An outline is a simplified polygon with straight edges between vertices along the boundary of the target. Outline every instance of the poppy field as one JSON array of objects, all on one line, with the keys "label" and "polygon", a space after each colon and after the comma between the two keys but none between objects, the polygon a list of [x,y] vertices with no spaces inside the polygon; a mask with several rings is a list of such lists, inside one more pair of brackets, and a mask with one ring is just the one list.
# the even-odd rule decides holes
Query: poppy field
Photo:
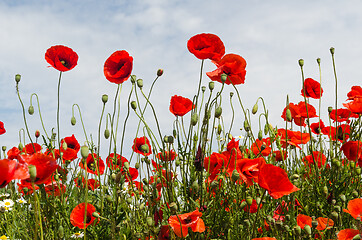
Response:
[{"label": "poppy field", "polygon": [[[300,94],[300,102],[294,103],[287,101],[280,114],[284,127],[276,127],[270,122],[268,108],[260,96],[254,106],[244,106],[238,88],[247,86],[247,60],[240,55],[226,52],[224,43],[216,34],[202,33],[189,38],[185,52],[200,60],[200,72],[195,74],[194,97],[179,95],[170,96],[169,110],[174,119],[171,131],[164,135],[151,98],[154,85],[163,74],[163,69],[156,70],[153,83],[145,82],[133,73],[133,56],[125,50],[114,51],[103,64],[105,84],[114,84],[116,93],[113,101],[105,94],[99,97],[104,106],[100,111],[99,132],[91,134],[63,136],[60,126],[68,124],[84,129],[82,118],[79,123],[73,115],[69,123],[59,122],[60,83],[69,71],[77,67],[78,55],[73,49],[62,45],[53,46],[46,50],[44,61],[59,73],[56,118],[53,126],[35,130],[26,122],[29,117],[42,114],[35,105],[25,106],[20,92],[21,74],[16,74],[14,83],[23,112],[25,128],[17,146],[2,146],[0,153],[0,239],[155,239],[210,239],[277,240],[328,239],[349,240],[362,238],[362,196],[361,176],[362,154],[361,116],[362,112],[362,86],[353,86],[343,100],[343,108],[338,108],[337,99],[326,109],[321,109],[323,94],[335,94],[324,92],[322,80],[305,77],[303,60],[299,59],[302,87],[292,94]],[[231,109],[231,125],[225,125],[223,109]],[[210,61],[216,66],[213,71],[204,73],[204,61]],[[338,81],[335,71],[335,49],[330,50],[335,75],[336,93]],[[130,116],[137,117],[136,129],[129,129]],[[0,136],[6,133],[6,126],[12,123],[0,122]],[[128,93],[119,91],[123,84],[133,85]],[[121,100],[127,103],[127,109],[121,111],[117,103]],[[105,104],[113,105],[113,112],[104,113]],[[233,136],[232,127],[240,129],[240,136]],[[131,150],[124,148],[125,141],[133,142]],[[125,137],[125,130],[134,134],[132,140]],[[148,92],[144,92],[144,84],[150,87]],[[225,91],[230,92],[229,99],[225,98]],[[146,110],[152,114],[152,118],[145,114]],[[320,70],[320,58],[316,61]]]}]

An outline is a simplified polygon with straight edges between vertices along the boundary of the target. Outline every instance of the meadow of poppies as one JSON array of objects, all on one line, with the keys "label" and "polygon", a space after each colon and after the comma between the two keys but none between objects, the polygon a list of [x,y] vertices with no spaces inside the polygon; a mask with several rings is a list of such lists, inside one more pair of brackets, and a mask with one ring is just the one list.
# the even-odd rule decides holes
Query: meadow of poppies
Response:
[{"label": "meadow of poppies", "polygon": [[[49,129],[42,124],[43,128],[35,131],[25,120],[41,112],[33,106],[25,107],[19,89],[22,75],[16,74],[14,82],[22,108],[25,126],[23,130],[25,138],[20,140],[18,146],[2,146],[0,158],[0,239],[197,239],[237,239],[256,240],[309,239],[335,239],[342,240],[362,238],[362,208],[361,189],[362,142],[361,138],[362,86],[352,86],[344,101],[343,108],[337,108],[337,102],[327,109],[320,108],[324,93],[321,79],[305,78],[303,69],[304,61],[299,59],[302,87],[295,92],[301,95],[299,102],[293,103],[288,101],[280,115],[285,124],[283,128],[277,128],[269,121],[267,107],[261,97],[254,106],[244,106],[238,88],[247,83],[246,69],[248,63],[240,54],[227,53],[223,42],[216,34],[203,33],[191,37],[187,43],[187,50],[200,60],[200,73],[195,73],[195,77],[200,76],[195,86],[195,96],[185,97],[182,92],[170,97],[169,111],[174,117],[171,133],[163,136],[154,105],[150,99],[154,84],[164,74],[162,69],[156,70],[154,83],[145,83],[132,72],[134,58],[125,50],[115,51],[104,63],[105,84],[114,84],[116,92],[114,102],[108,103],[108,95],[99,96],[104,105],[113,104],[113,111],[107,115],[100,109],[99,131],[93,135],[63,136],[59,125],[70,124],[59,122],[60,80],[67,77],[64,73],[77,67],[78,55],[73,49],[60,45],[53,46],[46,50],[45,59],[59,74],[57,120]],[[222,109],[232,109],[231,126],[226,126]],[[203,73],[204,61],[210,61],[216,66],[214,71]],[[121,111],[116,103],[119,97],[128,103],[127,111]],[[139,121],[135,129],[127,129],[130,115]],[[119,95],[121,84],[132,84],[130,92]],[[12,123],[0,122],[0,135],[6,134],[6,126]],[[231,131],[233,125],[242,131],[241,136],[232,136]],[[125,129],[134,134],[133,139],[125,139]],[[124,141],[133,142],[131,149],[124,149]],[[70,123],[76,127],[81,127],[73,116]],[[146,109],[153,114],[153,119],[144,116]],[[151,85],[149,92],[144,92],[143,84]],[[223,91],[231,91],[229,99],[225,99]],[[330,49],[334,69],[334,48]],[[242,117],[235,118],[234,111],[240,112]],[[328,117],[322,119],[322,112],[328,112]],[[258,116],[259,123],[252,122],[253,117]],[[320,59],[316,60],[320,68]]]}]

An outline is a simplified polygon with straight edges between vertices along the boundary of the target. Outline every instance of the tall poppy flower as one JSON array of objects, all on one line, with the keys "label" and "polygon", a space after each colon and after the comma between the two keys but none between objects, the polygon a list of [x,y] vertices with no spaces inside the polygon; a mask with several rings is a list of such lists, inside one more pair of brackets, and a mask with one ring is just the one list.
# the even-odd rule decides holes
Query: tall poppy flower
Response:
[{"label": "tall poppy flower", "polygon": [[82,161],[79,162],[79,166],[83,169],[87,170],[88,173],[96,174],[97,175],[101,175],[103,174],[105,169],[105,165],[102,159],[95,153],[91,154],[91,152],[86,159],[85,160],[85,161],[87,165],[87,169],[85,169],[85,163]]},{"label": "tall poppy flower", "polygon": [[243,84],[245,81],[246,70],[245,69],[247,64],[244,58],[236,54],[226,54],[221,60],[212,62],[216,65],[217,69],[211,72],[207,72],[206,75],[213,81],[215,81],[222,82],[221,77],[222,74],[226,74],[227,76],[225,83],[229,85],[230,84],[236,85],[241,84]]},{"label": "tall poppy flower", "polygon": [[323,90],[321,87],[320,83],[311,78],[308,78],[304,80],[304,89],[301,90],[301,95],[304,96],[304,90],[305,92],[305,97],[310,97],[316,99],[322,98]]},{"label": "tall poppy flower", "polygon": [[113,170],[119,169],[123,169],[124,163],[129,161],[124,157],[117,154],[111,153],[106,159],[106,163],[109,168]]},{"label": "tall poppy flower", "polygon": [[323,131],[322,130],[325,126],[322,120],[320,118],[319,122],[315,123],[313,123],[310,125],[311,131],[315,134],[319,134]]},{"label": "tall poppy flower", "polygon": [[7,159],[1,159],[0,162],[0,188],[2,188],[6,186],[9,182],[15,179],[25,179],[29,177],[27,165],[19,163],[15,160]]},{"label": "tall poppy flower", "polygon": [[354,100],[356,98],[362,98],[362,87],[358,86],[352,86],[351,89],[351,91],[347,93],[348,100]]},{"label": "tall poppy flower", "polygon": [[339,231],[337,235],[338,239],[339,240],[352,240],[358,233],[359,235],[359,230],[353,229],[346,229]]},{"label": "tall poppy flower", "polygon": [[353,101],[346,103],[341,104],[353,113],[358,114],[362,114],[362,97],[355,97]]},{"label": "tall poppy flower", "polygon": [[362,157],[362,142],[358,141],[348,141],[342,145],[340,149],[342,150],[347,159],[352,161],[356,161]]},{"label": "tall poppy flower", "polygon": [[346,121],[348,123],[350,122],[349,118],[358,118],[358,115],[351,112],[350,110],[341,108],[339,109],[333,109],[330,113],[329,115],[331,119],[335,121],[340,122]]},{"label": "tall poppy flower", "polygon": [[258,181],[259,186],[267,190],[271,197],[275,198],[276,199],[283,197],[281,196],[288,195],[293,192],[300,190],[300,189],[293,185],[289,180],[286,172],[282,168],[275,166],[271,164],[265,164],[263,163],[260,168],[259,172]]},{"label": "tall poppy flower", "polygon": [[299,144],[305,144],[310,141],[310,137],[309,133],[302,133],[299,131],[295,131],[287,130],[280,128],[282,129],[278,129],[277,134],[279,137],[280,135],[280,142],[281,142],[283,147],[284,147],[288,144],[295,146],[299,148],[300,148]]},{"label": "tall poppy flower", "polygon": [[73,135],[69,137],[65,137],[65,138],[61,140],[61,146],[62,146],[65,141],[67,147],[68,148],[64,149],[62,147],[60,149],[63,154],[62,159],[63,157],[63,163],[65,163],[65,161],[71,161],[77,158],[77,155],[80,149],[80,145],[79,143],[73,133]]},{"label": "tall poppy flower", "polygon": [[341,142],[345,141],[345,140],[349,139],[350,131],[350,126],[347,124],[342,124],[338,126],[336,128],[332,126],[327,126],[322,129],[322,133],[329,136],[332,140],[336,140],[337,139]]},{"label": "tall poppy flower", "polygon": [[104,74],[107,80],[108,80],[113,83],[120,84],[127,80],[131,74],[133,66],[133,59],[126,50],[121,50],[121,51],[117,51],[112,54],[106,61],[104,65]]},{"label": "tall poppy flower", "polygon": [[0,123],[0,135],[4,134],[6,131],[4,127],[4,124],[1,120]]},{"label": "tall poppy flower", "polygon": [[[81,203],[75,207],[72,211],[70,217],[70,221],[72,225],[81,229],[85,229],[86,228],[90,225],[94,223],[96,219],[92,214],[97,211],[96,210],[96,209],[92,204],[88,203],[86,207],[86,205],[85,203]],[[85,216],[86,213],[86,218]]]},{"label": "tall poppy flower", "polygon": [[358,217],[362,218],[362,199],[358,198],[354,199],[353,199],[348,202],[347,209],[343,209],[344,212],[349,213],[352,217],[356,219]]},{"label": "tall poppy flower", "polygon": [[170,150],[172,151],[167,151],[161,152],[157,154],[157,158],[163,161],[173,161],[176,157],[176,152],[175,154],[174,150]]},{"label": "tall poppy flower", "polygon": [[[260,171],[260,167],[265,161],[263,157],[259,157],[261,158],[250,159],[246,158],[242,159],[238,159],[236,162],[236,169],[240,175],[240,178],[243,183],[246,183],[247,187],[253,185],[253,182],[258,182],[258,178]],[[231,172],[233,171],[229,171],[232,169],[228,169],[228,172],[232,177]]]},{"label": "tall poppy flower", "polygon": [[77,65],[78,57],[77,53],[75,52],[70,48],[62,45],[57,45],[51,47],[46,51],[45,56],[46,61],[53,67],[58,70],[62,72],[68,71],[72,69]]},{"label": "tall poppy flower", "polygon": [[312,227],[312,218],[309,216],[302,214],[298,214],[297,219],[296,218],[297,222],[297,223],[300,228],[304,229],[305,225],[310,225],[308,226]]},{"label": "tall poppy flower", "polygon": [[225,47],[223,43],[220,38],[216,35],[208,33],[203,33],[194,36],[190,38],[187,44],[187,47],[189,51],[193,54],[199,59],[210,59],[216,61],[220,60],[221,58],[225,53]]},{"label": "tall poppy flower", "polygon": [[318,168],[320,168],[325,165],[326,160],[327,160],[326,156],[322,153],[318,151],[313,151],[313,155],[309,155],[304,157],[303,160],[303,162],[311,168],[314,164],[314,162],[317,163]]},{"label": "tall poppy flower", "polygon": [[174,114],[176,116],[183,116],[194,108],[193,102],[190,99],[175,95],[171,97],[170,104],[170,112]]},{"label": "tall poppy flower", "polygon": [[31,155],[37,152],[40,152],[42,148],[40,144],[36,143],[28,143],[30,144],[26,144],[22,151],[22,153],[27,153],[25,154]]},{"label": "tall poppy flower", "polygon": [[[95,179],[88,179],[87,182],[88,188],[89,190],[93,190],[93,191],[98,188],[99,188],[100,184],[101,183],[97,180]],[[74,179],[75,185],[78,187],[85,187],[86,185],[86,180],[82,175],[82,177],[81,181],[79,178]]]},{"label": "tall poppy flower", "polygon": [[285,107],[282,114],[282,118],[286,121],[287,121],[286,114],[286,110],[289,109],[291,113],[292,120],[294,120],[294,123],[299,126],[305,126],[305,119],[317,117],[316,113],[316,109],[312,106],[313,105],[307,104],[303,101],[302,101],[297,104],[289,103],[288,106]]},{"label": "tall poppy flower", "polygon": [[168,220],[169,225],[178,237],[186,237],[188,233],[188,227],[189,229],[190,227],[193,232],[200,232],[200,233],[205,231],[205,226],[203,220],[201,219],[202,213],[197,210],[196,210],[192,212],[179,215],[172,215]]},{"label": "tall poppy flower", "polygon": [[142,155],[147,156],[148,156],[152,154],[151,147],[150,143],[147,137],[143,136],[144,137],[136,138],[134,139],[134,143],[132,147],[133,151]]},{"label": "tall poppy flower", "polygon": [[334,221],[332,219],[328,218],[319,217],[315,220],[317,220],[318,224],[316,228],[316,229],[321,231],[327,228],[329,228],[333,226],[334,225]]}]

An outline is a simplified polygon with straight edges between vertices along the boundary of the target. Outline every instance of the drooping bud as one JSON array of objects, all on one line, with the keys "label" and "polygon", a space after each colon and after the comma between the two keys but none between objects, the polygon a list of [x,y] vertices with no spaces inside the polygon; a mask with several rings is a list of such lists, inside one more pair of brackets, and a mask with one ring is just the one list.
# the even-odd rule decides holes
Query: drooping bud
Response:
[{"label": "drooping bud", "polygon": [[71,124],[73,127],[76,123],[76,119],[73,115],[71,118]]},{"label": "drooping bud", "polygon": [[198,123],[198,114],[197,113],[193,113],[191,117],[191,125],[194,126]]},{"label": "drooping bud", "polygon": [[303,59],[299,59],[299,61],[298,61],[300,66],[302,67],[304,64],[304,60]]},{"label": "drooping bud", "polygon": [[31,181],[34,182],[36,178],[37,172],[36,166],[32,165],[28,165],[28,169]]},{"label": "drooping bud", "polygon": [[159,77],[163,75],[164,70],[162,69],[158,69],[157,72],[157,76],[159,76]]},{"label": "drooping bud", "polygon": [[108,100],[108,96],[109,95],[105,94],[103,95],[102,96],[102,102],[105,104]]},{"label": "drooping bud", "polygon": [[28,109],[28,113],[31,115],[35,114],[34,113],[34,108],[31,104]]},{"label": "drooping bud", "polygon": [[68,146],[67,148],[67,143],[64,141],[63,140],[62,147],[64,151],[67,150]]},{"label": "drooping bud", "polygon": [[23,149],[24,148],[22,143],[20,142],[18,146],[18,148],[21,152]]},{"label": "drooping bud", "polygon": [[87,158],[89,153],[89,149],[88,146],[84,145],[81,147],[81,155],[83,159],[86,159]]},{"label": "drooping bud", "polygon": [[143,79],[138,79],[137,82],[137,86],[140,88],[144,87],[143,86]]},{"label": "drooping bud", "polygon": [[246,132],[247,130],[247,133],[250,129],[250,126],[247,120],[245,120],[244,123],[244,128]]},{"label": "drooping bud", "polygon": [[219,124],[217,128],[217,132],[219,136],[220,135],[222,131],[222,126]]},{"label": "drooping bud", "polygon": [[210,81],[209,84],[209,88],[211,92],[214,88],[214,86],[215,86],[213,81]]},{"label": "drooping bud", "polygon": [[240,208],[243,209],[245,206],[246,208],[247,203],[248,202],[244,201],[240,204]]},{"label": "drooping bud", "polygon": [[232,177],[231,178],[233,182],[235,182],[240,179],[240,175],[238,171],[235,169],[234,169],[232,173]]},{"label": "drooping bud", "polygon": [[333,55],[335,52],[335,48],[333,47],[330,48],[330,53]]},{"label": "drooping bud", "polygon": [[342,201],[342,202],[346,202],[346,196],[343,194],[342,194],[339,196]]},{"label": "drooping bud", "polygon": [[105,129],[104,134],[105,138],[108,139],[110,135],[110,131],[107,129]]},{"label": "drooping bud", "polygon": [[21,75],[20,74],[16,74],[15,77],[16,84],[17,83],[19,83],[21,79]]},{"label": "drooping bud", "polygon": [[262,132],[263,131],[259,130],[258,135],[258,139],[261,140],[262,140],[263,136]]},{"label": "drooping bud", "polygon": [[337,212],[333,211],[332,213],[331,211],[330,217],[335,223],[338,219],[339,215]]},{"label": "drooping bud", "polygon": [[131,103],[131,107],[134,111],[135,110],[137,109],[137,105],[136,101],[132,101]]},{"label": "drooping bud", "polygon": [[216,108],[215,113],[215,118],[220,118],[221,114],[222,114],[222,110],[221,106],[220,106]]},{"label": "drooping bud", "polygon": [[253,107],[252,110],[252,114],[256,114],[258,110],[258,106],[257,101],[256,103]]}]

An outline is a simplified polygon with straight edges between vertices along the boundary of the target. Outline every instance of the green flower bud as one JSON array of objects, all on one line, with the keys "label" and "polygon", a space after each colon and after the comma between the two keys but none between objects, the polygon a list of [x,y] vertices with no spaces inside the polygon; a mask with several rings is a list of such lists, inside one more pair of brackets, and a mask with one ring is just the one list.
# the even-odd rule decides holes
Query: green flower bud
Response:
[{"label": "green flower bud", "polygon": [[147,225],[150,227],[154,226],[154,223],[152,217],[147,217],[146,220]]},{"label": "green flower bud", "polygon": [[135,163],[135,168],[138,169],[139,169],[140,165],[140,163],[138,162]]},{"label": "green flower bud", "polygon": [[4,151],[5,152],[7,148],[6,146],[2,146],[2,151]]},{"label": "green flower bud", "polygon": [[289,108],[287,108],[286,113],[286,117],[287,121],[290,121],[288,122],[292,121],[292,117],[291,112]]},{"label": "green flower bud", "polygon": [[178,208],[176,203],[175,202],[171,202],[173,203],[170,203],[169,208],[170,206],[171,211],[176,212]]},{"label": "green flower bud", "polygon": [[245,201],[243,201],[240,205],[241,210],[242,209],[246,207],[247,206],[247,202]]},{"label": "green flower bud", "polygon": [[351,169],[355,168],[356,164],[356,163],[352,161],[348,162],[351,164],[349,164],[350,168],[353,168]]},{"label": "green flower bud", "polygon": [[234,94],[234,92],[230,92],[230,98],[232,98]]},{"label": "green flower bud", "polygon": [[330,216],[330,217],[335,223],[338,219],[339,215],[337,212],[333,211]]},{"label": "green flower bud", "polygon": [[136,75],[131,75],[131,83],[134,84],[135,83],[137,78]]},{"label": "green flower bud", "polygon": [[360,175],[361,173],[361,169],[362,168],[359,167],[355,168],[355,171],[357,175]]},{"label": "green flower bud", "polygon": [[113,173],[112,172],[111,177],[115,182],[116,178],[116,175],[117,174]]},{"label": "green flower bud", "polygon": [[73,127],[76,123],[76,119],[73,115],[71,118],[71,124]]},{"label": "green flower bud", "polygon": [[258,104],[257,103],[253,106],[252,110],[252,114],[256,114],[258,110]]},{"label": "green flower bud", "polygon": [[319,58],[316,59],[316,60],[319,65],[321,63],[321,59]]},{"label": "green flower bud", "polygon": [[34,113],[34,108],[31,104],[28,109],[28,113],[31,115],[35,114]]},{"label": "green flower bud", "polygon": [[269,131],[269,127],[268,124],[265,124],[264,129],[264,134],[267,135]]},{"label": "green flower bud", "polygon": [[64,230],[63,226],[59,226],[58,231],[58,236],[62,239],[64,236]]},{"label": "green flower bud", "polygon": [[222,126],[219,124],[217,128],[217,132],[219,136],[220,135],[222,131]]},{"label": "green flower bud", "polygon": [[126,170],[130,169],[129,168],[129,162],[124,162],[123,165]]},{"label": "green flower bud", "polygon": [[110,131],[107,129],[106,128],[104,132],[104,136],[107,140],[110,136]]},{"label": "green flower bud", "polygon": [[300,226],[295,226],[297,227],[293,227],[295,228],[293,229],[295,233],[295,235],[300,236],[301,234],[301,230]]},{"label": "green flower bud", "polygon": [[303,59],[299,59],[299,61],[298,61],[300,66],[302,67],[304,64],[304,60]]},{"label": "green flower bud", "polygon": [[310,226],[306,224],[304,227],[305,232],[309,235],[311,235],[311,227]]},{"label": "green flower bud", "polygon": [[64,151],[67,150],[68,146],[67,148],[67,143],[64,141],[63,140],[62,147]]},{"label": "green flower bud", "polygon": [[221,73],[221,82],[224,83],[225,83],[225,82],[227,79],[227,74],[223,73],[222,75]]},{"label": "green flower bud", "polygon": [[18,146],[18,148],[21,152],[23,150],[23,146],[21,142],[20,142]]},{"label": "green flower bud", "polygon": [[335,52],[335,48],[333,47],[330,48],[330,53],[333,55]]},{"label": "green flower bud", "polygon": [[324,186],[323,189],[324,194],[327,195],[328,193],[328,187],[326,186]]},{"label": "green flower bud", "polygon": [[342,202],[346,202],[346,196],[343,194],[339,196],[342,201]]},{"label": "green flower bud", "polygon": [[31,181],[34,182],[36,178],[37,172],[36,166],[32,165],[28,165],[28,170],[30,177]]},{"label": "green flower bud", "polygon": [[312,220],[311,224],[313,228],[316,228],[318,226],[318,222],[316,220]]},{"label": "green flower bud", "polygon": [[102,102],[105,104],[108,100],[108,96],[109,95],[105,94],[103,95],[102,96]]},{"label": "green flower bud", "polygon": [[222,114],[222,110],[221,106],[220,106],[216,108],[215,113],[215,118],[220,118],[221,114]]},{"label": "green flower bud", "polygon": [[359,195],[357,191],[354,190],[352,193],[352,195],[354,198],[358,198]]},{"label": "green flower bud", "polygon": [[89,149],[88,146],[84,145],[81,147],[81,155],[83,159],[86,159],[87,158],[89,153]]},{"label": "green flower bud", "polygon": [[253,199],[251,196],[247,196],[246,199],[246,201],[249,206],[252,205]]},{"label": "green flower bud", "polygon": [[235,169],[234,169],[232,173],[232,174],[231,178],[233,182],[235,182],[240,179],[240,175],[238,171]]},{"label": "green flower bud", "polygon": [[136,101],[132,101],[131,104],[132,109],[135,110],[137,109],[137,105]]},{"label": "green flower bud", "polygon": [[250,126],[247,120],[245,120],[244,123],[244,128],[246,132],[247,130],[247,133],[250,129]]},{"label": "green flower bud", "polygon": [[157,76],[159,77],[163,75],[164,70],[162,69],[158,69],[157,72]]},{"label": "green flower bud", "polygon": [[197,180],[195,180],[192,184],[192,186],[191,186],[193,190],[193,191],[197,192],[199,189],[199,185]]},{"label": "green flower bud", "polygon": [[181,163],[179,159],[176,159],[175,162],[175,164],[177,167],[180,166]]},{"label": "green flower bud", "polygon": [[261,140],[262,140],[263,136],[262,132],[263,131],[259,130],[258,135],[258,139]]},{"label": "green flower bud", "polygon": [[112,197],[109,195],[107,195],[106,198],[106,200],[108,203],[112,203],[113,201]]},{"label": "green flower bud", "polygon": [[214,86],[215,86],[213,81],[212,81],[210,82],[209,83],[209,88],[211,92],[214,88]]},{"label": "green flower bud", "polygon": [[330,114],[332,112],[333,108],[334,107],[329,106],[328,109],[328,113]]},{"label": "green flower bud", "polygon": [[191,125],[194,126],[198,123],[198,114],[197,113],[193,113],[191,117]]},{"label": "green flower bud", "polygon": [[95,212],[93,212],[92,215],[93,217],[98,218],[100,217],[99,213]]},{"label": "green flower bud", "polygon": [[206,87],[204,86],[201,87],[202,92],[205,92],[206,91]]},{"label": "green flower bud", "polygon": [[16,74],[15,77],[16,84],[17,83],[19,83],[21,79],[21,75],[20,74]]},{"label": "green flower bud", "polygon": [[138,79],[137,82],[137,86],[140,88],[144,87],[143,86],[143,80],[142,79]]}]

